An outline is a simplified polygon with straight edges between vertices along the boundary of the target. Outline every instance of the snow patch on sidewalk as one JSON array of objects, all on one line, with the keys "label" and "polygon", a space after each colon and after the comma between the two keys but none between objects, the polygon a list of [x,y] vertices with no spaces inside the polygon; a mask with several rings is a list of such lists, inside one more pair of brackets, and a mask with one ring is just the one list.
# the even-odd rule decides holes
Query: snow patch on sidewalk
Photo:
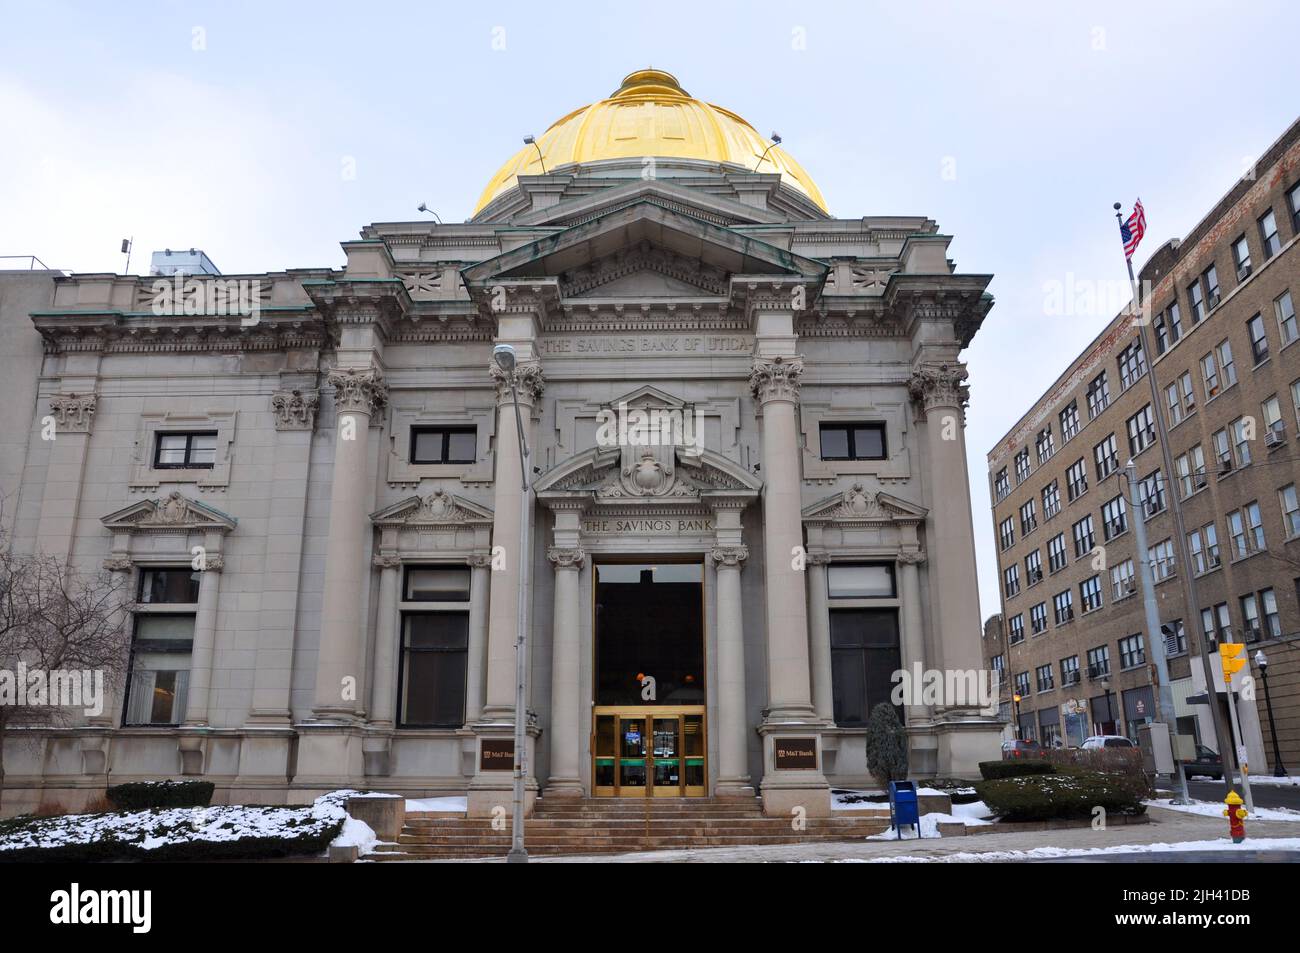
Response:
[{"label": "snow patch on sidewalk", "polygon": [[1222,839],[1183,842],[1118,845],[1101,848],[1072,848],[1042,847],[1025,850],[1010,850],[979,852],[963,852],[931,856],[902,855],[865,858],[852,858],[829,861],[844,863],[942,863],[965,862],[998,862],[1092,856],[1109,854],[1223,851],[1300,850],[1300,838],[1248,838],[1243,844],[1234,844],[1226,836]]},{"label": "snow patch on sidewalk", "polygon": [[467,812],[467,797],[443,797],[441,798],[415,799],[407,798],[405,808],[406,812]]},{"label": "snow patch on sidewalk", "polygon": [[[994,823],[988,816],[990,811],[983,802],[974,802],[969,804],[953,805],[953,813],[928,813],[920,817],[921,838],[939,837],[938,824],[943,823],[962,823],[969,827],[987,825]],[[901,838],[891,829],[866,837],[867,840],[899,840],[918,839],[913,827],[905,826],[900,832]]]},{"label": "snow patch on sidewalk", "polygon": [[[1218,802],[1198,801],[1181,805],[1172,803],[1172,799],[1165,798],[1145,801],[1146,806],[1210,817],[1223,817],[1224,805]],[[1252,819],[1262,821],[1300,821],[1300,811],[1288,808],[1272,808],[1258,807],[1248,815],[1247,821]]]}]

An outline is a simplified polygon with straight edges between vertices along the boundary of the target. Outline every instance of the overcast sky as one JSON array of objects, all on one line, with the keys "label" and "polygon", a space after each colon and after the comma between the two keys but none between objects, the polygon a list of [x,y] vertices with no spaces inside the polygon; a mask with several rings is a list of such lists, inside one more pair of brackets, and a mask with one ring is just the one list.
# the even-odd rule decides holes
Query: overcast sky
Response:
[{"label": "overcast sky", "polygon": [[527,134],[614,90],[627,72],[649,65],[672,70],[690,93],[738,112],[765,134],[775,129],[818,184],[834,215],[926,214],[954,239],[950,251],[961,271],[992,274],[996,306],[968,352],[972,394],[967,436],[984,616],[999,609],[985,454],[1116,310],[1048,315],[1051,283],[1126,281],[1111,203],[1142,197],[1150,226],[1138,263],[1168,238],[1184,235],[1297,115],[1295,64],[1300,8],[1288,2],[1222,3],[1050,3],[594,3],[63,3],[2,0],[0,15],[0,255],[35,254],[52,268],[121,272],[120,240],[134,236],[133,273],[146,270],[151,249],[199,246],[227,273],[345,264],[339,245],[371,221],[409,220],[422,200],[449,222],[467,218],[487,180]]}]

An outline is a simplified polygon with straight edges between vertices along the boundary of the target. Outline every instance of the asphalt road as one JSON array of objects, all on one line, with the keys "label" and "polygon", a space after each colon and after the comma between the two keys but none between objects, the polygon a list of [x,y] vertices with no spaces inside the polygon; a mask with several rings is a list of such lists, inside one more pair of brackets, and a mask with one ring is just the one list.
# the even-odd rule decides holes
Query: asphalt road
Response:
[{"label": "asphalt road", "polygon": [[[1251,790],[1254,804],[1258,807],[1282,807],[1300,810],[1300,786],[1295,785],[1285,786],[1265,784],[1253,784]],[[1194,799],[1221,803],[1225,794],[1222,781],[1190,780],[1188,784],[1188,792]],[[1165,797],[1171,793],[1162,783],[1159,789]]]}]

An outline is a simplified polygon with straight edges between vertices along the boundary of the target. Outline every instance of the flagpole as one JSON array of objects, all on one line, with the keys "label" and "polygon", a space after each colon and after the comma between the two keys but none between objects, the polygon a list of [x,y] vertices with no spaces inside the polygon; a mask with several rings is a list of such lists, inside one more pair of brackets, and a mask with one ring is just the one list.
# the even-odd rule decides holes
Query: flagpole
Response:
[{"label": "flagpole", "polygon": [[[1152,413],[1163,462],[1168,479],[1165,483],[1174,522],[1177,559],[1181,565],[1186,605],[1184,632],[1196,646],[1199,654],[1216,741],[1221,757],[1230,755],[1217,702],[1217,683],[1213,676],[1204,633],[1199,623],[1200,603],[1192,567],[1181,502],[1159,390],[1155,377],[1154,355],[1149,346],[1146,321],[1142,319],[1139,287],[1135,278],[1131,257],[1126,251],[1126,263],[1132,288],[1134,321],[1138,327],[1140,344],[1146,364],[1152,404]],[[1177,757],[1176,742],[1176,717],[1170,722],[1173,711],[1161,712],[1170,728],[1176,772],[1182,777],[1179,783],[1181,796],[1186,799],[1185,769]],[[1164,652],[1163,634],[1159,630],[1149,633],[1153,652]],[[1233,792],[1233,776],[1225,759],[1223,778],[1225,794]],[[1123,222],[1120,203],[1116,202],[1113,207],[1123,236]],[[1136,553],[1136,559],[1146,559],[1148,554]],[[1167,665],[1162,677],[1168,680]],[[1152,302],[1146,301],[1146,308],[1152,307]]]}]

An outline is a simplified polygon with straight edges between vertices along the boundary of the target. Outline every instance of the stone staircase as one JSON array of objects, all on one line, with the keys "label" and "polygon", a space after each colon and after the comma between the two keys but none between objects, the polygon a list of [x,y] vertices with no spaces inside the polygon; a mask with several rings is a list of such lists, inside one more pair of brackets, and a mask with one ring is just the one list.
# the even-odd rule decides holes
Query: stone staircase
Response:
[{"label": "stone staircase", "polygon": [[[652,800],[634,799],[540,799],[534,816],[525,822],[526,847],[531,855],[571,855],[697,848],[855,840],[886,830],[889,810],[841,812],[830,818],[807,818],[803,830],[793,830],[790,818],[764,817],[759,800],[692,798]],[[380,861],[503,857],[510,848],[509,820],[503,830],[493,830],[491,818],[467,818],[462,815],[408,812],[397,844],[381,845],[371,859]]]}]

